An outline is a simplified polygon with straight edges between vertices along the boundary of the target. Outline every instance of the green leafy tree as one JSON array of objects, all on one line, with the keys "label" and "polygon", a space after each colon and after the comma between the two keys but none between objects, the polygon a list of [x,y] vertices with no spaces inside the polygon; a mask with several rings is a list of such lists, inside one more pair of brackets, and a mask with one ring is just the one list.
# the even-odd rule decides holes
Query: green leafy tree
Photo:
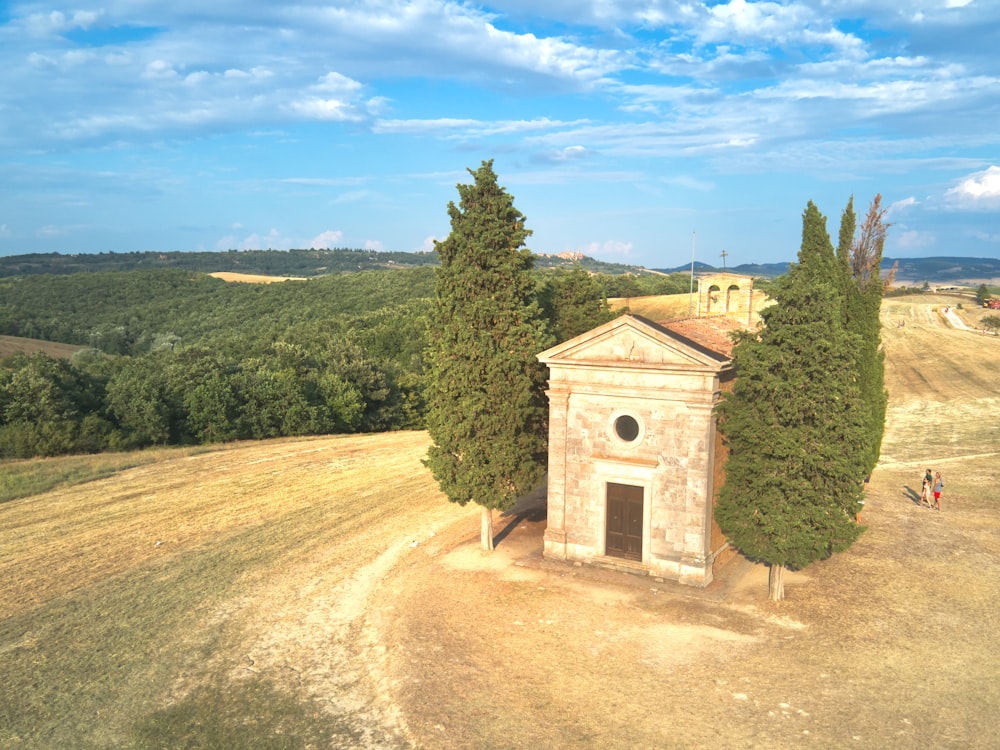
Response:
[{"label": "green leafy tree", "polygon": [[0,375],[0,455],[15,457],[28,457],[38,455],[56,455],[70,451],[74,441],[74,431],[79,415],[66,386],[71,377],[68,366],[43,354],[16,355]]},{"label": "green leafy tree", "polygon": [[169,354],[164,353],[135,358],[127,358],[119,369],[109,380],[107,387],[107,408],[121,429],[123,444],[119,447],[128,449],[148,446],[153,444],[166,445],[177,440],[180,411],[171,399],[168,376],[166,370],[169,364]]},{"label": "green leafy tree", "polygon": [[546,458],[547,409],[543,392],[544,372],[535,355],[551,343],[534,296],[531,252],[523,247],[528,236],[524,216],[513,206],[513,197],[499,185],[490,160],[473,173],[474,185],[458,184],[460,204],[448,203],[451,231],[447,239],[436,244],[441,264],[437,272],[436,305],[432,315],[428,356],[429,370],[427,427],[433,441],[426,462],[448,499],[461,505],[472,501],[482,506],[481,542],[484,550],[493,550],[492,511],[509,509],[519,496],[532,489],[543,476]]},{"label": "green leafy tree", "polygon": [[719,405],[720,427],[730,452],[716,513],[718,523],[731,542],[747,556],[770,564],[769,595],[774,601],[784,598],[783,569],[798,569],[850,546],[861,531],[854,518],[860,507],[862,484],[857,457],[849,447],[860,443],[864,434],[856,372],[857,335],[846,330],[843,321],[843,298],[833,273],[837,262],[825,226],[825,219],[810,201],[803,217],[803,238],[798,260],[771,290],[776,303],[762,311],[764,326],[759,333],[747,332],[739,336],[732,356],[738,374],[733,389]]},{"label": "green leafy tree", "polygon": [[237,435],[237,402],[232,383],[233,378],[226,363],[213,353],[198,349],[188,349],[173,357],[168,370],[170,390],[175,394],[173,400],[181,406],[183,415],[182,440],[200,443],[215,443],[236,439]]},{"label": "green leafy tree", "polygon": [[979,306],[984,306],[989,300],[991,296],[988,286],[983,282],[977,289],[975,298]]}]

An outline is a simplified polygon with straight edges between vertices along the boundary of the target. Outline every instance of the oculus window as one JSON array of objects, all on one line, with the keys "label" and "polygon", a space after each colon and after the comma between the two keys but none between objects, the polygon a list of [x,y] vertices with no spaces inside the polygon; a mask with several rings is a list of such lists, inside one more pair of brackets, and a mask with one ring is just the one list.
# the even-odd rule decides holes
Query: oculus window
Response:
[{"label": "oculus window", "polygon": [[640,426],[637,420],[633,416],[625,414],[619,416],[614,420],[613,425],[614,431],[618,438],[626,442],[633,442],[637,440],[640,434]]}]

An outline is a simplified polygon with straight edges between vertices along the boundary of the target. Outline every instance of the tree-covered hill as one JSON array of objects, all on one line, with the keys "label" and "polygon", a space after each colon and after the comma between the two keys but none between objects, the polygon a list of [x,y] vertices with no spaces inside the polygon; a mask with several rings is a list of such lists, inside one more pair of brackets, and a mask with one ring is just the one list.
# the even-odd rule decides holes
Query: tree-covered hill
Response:
[{"label": "tree-covered hill", "polygon": [[[341,248],[328,249],[257,250],[213,252],[140,252],[79,254],[39,253],[8,256],[0,256],[0,278],[46,274],[70,274],[86,272],[177,269],[205,273],[227,272],[292,277],[315,277],[324,275],[388,269],[403,269],[439,265],[437,252],[396,252]],[[535,255],[537,269],[566,269],[579,266],[590,272],[614,275],[639,272],[639,267],[601,261],[581,255]]]},{"label": "tree-covered hill", "polygon": [[175,269],[143,271],[78,273],[69,275],[36,275],[0,280],[0,334],[91,346],[113,354],[139,354],[154,348],[157,341],[179,344],[210,343],[217,346],[232,338],[247,342],[256,339],[274,340],[284,334],[290,327],[368,313],[432,296],[435,271],[426,266],[392,271],[373,271],[325,276],[298,283],[261,285],[228,283],[204,274]]},{"label": "tree-covered hill", "polygon": [[[335,432],[379,431],[423,426],[426,377],[424,359],[435,281],[435,268],[429,264],[323,275],[285,284],[234,284],[200,272],[174,268],[25,275],[0,279],[0,334],[87,347],[67,361],[36,354],[16,353],[0,359],[0,458]],[[673,293],[687,289],[688,278],[652,274],[596,275],[576,266],[539,268],[533,280],[537,300],[552,335],[563,341],[603,322],[610,315],[605,298]]]},{"label": "tree-covered hill", "polygon": [[70,274],[82,272],[176,269],[206,273],[221,272],[311,277],[328,274],[392,268],[407,268],[438,264],[436,253],[379,252],[367,250],[340,248],[336,249],[280,250],[258,250],[214,252],[141,252],[80,254],[40,253],[0,257],[0,278],[41,274]]}]

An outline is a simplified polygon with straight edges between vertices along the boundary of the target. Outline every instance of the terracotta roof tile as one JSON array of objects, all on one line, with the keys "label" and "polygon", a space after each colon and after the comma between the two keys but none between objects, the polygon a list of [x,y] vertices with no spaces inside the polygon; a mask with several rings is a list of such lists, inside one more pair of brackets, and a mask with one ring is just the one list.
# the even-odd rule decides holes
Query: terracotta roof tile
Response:
[{"label": "terracotta roof tile", "polygon": [[749,328],[746,324],[732,318],[720,316],[687,318],[659,322],[660,326],[681,337],[687,339],[728,358],[732,356],[733,342],[729,334],[738,331],[745,330]]}]

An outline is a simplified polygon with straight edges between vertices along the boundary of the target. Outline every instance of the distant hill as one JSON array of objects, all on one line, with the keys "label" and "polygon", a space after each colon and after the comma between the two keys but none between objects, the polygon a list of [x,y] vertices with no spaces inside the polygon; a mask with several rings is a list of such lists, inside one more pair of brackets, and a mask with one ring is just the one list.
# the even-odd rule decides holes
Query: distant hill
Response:
[{"label": "distant hill", "polygon": [[[693,265],[695,275],[711,273],[728,272],[758,278],[774,278],[787,272],[789,262],[764,264],[743,264],[731,267],[722,268],[696,261]],[[672,268],[652,269],[664,273],[691,273],[692,263]]]},{"label": "distant hill", "polygon": [[226,251],[222,252],[195,252],[177,251],[167,252],[85,253],[78,254],[40,253],[0,257],[0,278],[44,274],[67,274],[83,272],[148,270],[170,268],[204,273],[227,272],[257,275],[311,277],[337,273],[404,267],[435,265],[439,262],[436,252],[418,253],[384,252],[341,248],[335,249]]},{"label": "distant hill", "polygon": [[[921,284],[925,281],[935,284],[947,282],[971,285],[1000,283],[1000,258],[933,257],[929,258],[883,258],[881,266],[883,277],[898,263],[895,279],[897,283]],[[695,274],[711,273],[724,271],[756,277],[773,278],[786,273],[789,263],[745,264],[724,269],[696,262],[694,266]],[[688,265],[655,270],[667,273],[689,273],[692,266]]]},{"label": "distant hill", "polygon": [[[407,253],[338,248],[331,249],[260,250],[213,252],[145,252],[78,254],[40,253],[0,257],[0,278],[44,274],[66,274],[90,271],[122,271],[173,268],[205,273],[225,272],[255,275],[309,277],[359,271],[437,265],[438,259],[436,252]],[[918,284],[927,281],[933,283],[1000,284],[1000,258],[935,257],[910,259],[884,258],[882,264],[883,275],[898,261],[897,281]],[[541,269],[579,267],[589,271],[613,275],[648,272],[663,273],[689,273],[692,265],[686,264],[672,268],[652,268],[601,261],[578,253],[556,255],[536,254],[536,267]],[[726,271],[758,278],[774,278],[787,272],[789,263],[743,264],[723,269],[696,261],[694,268],[696,274]]]},{"label": "distant hill", "polygon": [[932,283],[950,282],[971,285],[1000,283],[1000,258],[933,257],[914,259],[883,259],[882,268],[884,273],[898,262],[896,282],[912,282],[920,285],[925,281]]}]

